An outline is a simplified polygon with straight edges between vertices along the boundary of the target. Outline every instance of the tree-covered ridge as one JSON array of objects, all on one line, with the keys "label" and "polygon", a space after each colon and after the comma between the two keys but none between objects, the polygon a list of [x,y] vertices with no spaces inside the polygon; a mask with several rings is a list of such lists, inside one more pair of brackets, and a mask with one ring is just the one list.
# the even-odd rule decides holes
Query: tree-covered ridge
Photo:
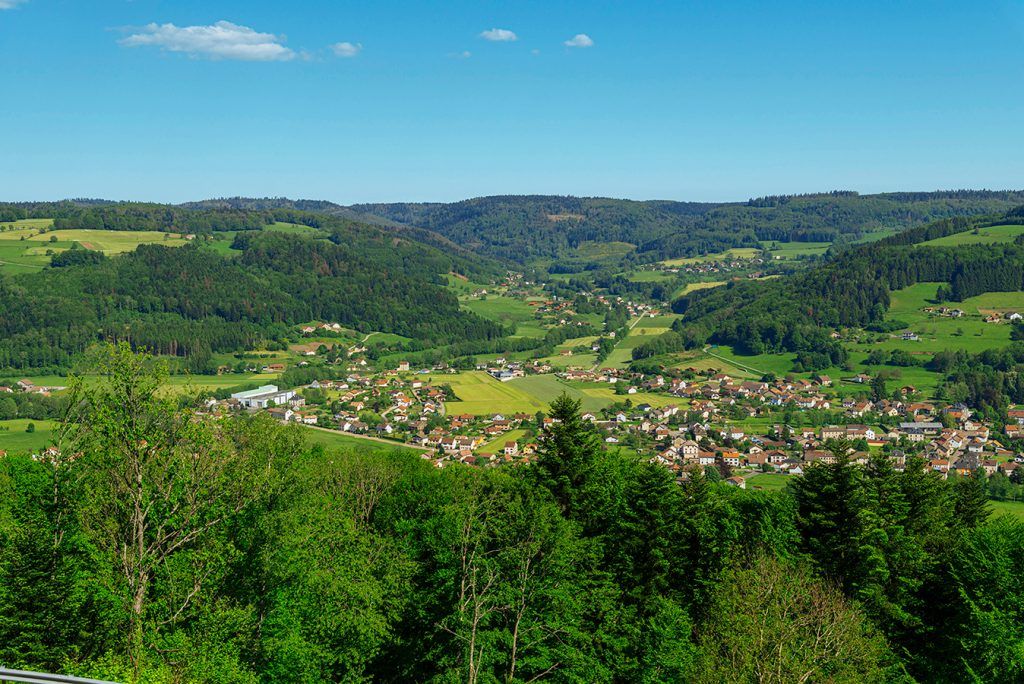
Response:
[{"label": "tree-covered ridge", "polygon": [[951,191],[931,193],[894,193],[865,196],[852,192],[761,198],[742,203],[717,204],[544,196],[509,196],[485,197],[449,204],[401,204],[353,205],[354,210],[433,230],[482,253],[524,263],[536,258],[557,259],[572,256],[570,252],[586,242],[625,242],[636,246],[636,259],[646,262],[722,251],[734,247],[755,246],[761,241],[852,241],[878,229],[899,230],[938,219],[1004,212],[1024,202],[1024,192]]},{"label": "tree-covered ridge", "polygon": [[508,469],[436,468],[418,458],[335,453],[304,447],[299,432],[262,417],[206,417],[160,393],[162,370],[120,346],[102,352],[93,384],[74,383],[56,448],[41,458],[0,457],[0,663],[134,682],[245,683],[290,681],[631,682],[1015,682],[1024,674],[1021,652],[1024,523],[1004,518],[991,523],[979,479],[945,480],[911,457],[900,471],[882,454],[863,466],[848,462],[846,443],[832,443],[835,463],[815,465],[787,491],[751,492],[713,482],[699,470],[680,482],[658,466],[606,449],[577,403],[564,396],[553,401],[536,463]]},{"label": "tree-covered ridge", "polygon": [[174,355],[206,357],[213,351],[237,351],[262,341],[286,337],[288,327],[311,320],[329,320],[362,331],[381,330],[436,343],[495,338],[504,332],[499,326],[460,309],[457,298],[443,286],[443,275],[456,265],[441,252],[379,233],[335,232],[330,241],[267,233],[243,233],[241,256],[229,259],[198,245],[174,248],[145,244],[132,253],[0,279],[0,366],[14,368],[69,366],[76,355],[100,339],[127,340],[137,347]]},{"label": "tree-covered ridge", "polygon": [[633,356],[641,358],[668,351],[697,347],[709,342],[733,345],[743,353],[794,351],[826,354],[833,364],[845,358],[839,344],[829,339],[830,331],[845,327],[864,327],[881,322],[888,308],[890,292],[921,282],[946,282],[936,296],[947,301],[959,301],[988,291],[1024,291],[1024,244],[968,245],[953,247],[917,246],[917,242],[968,230],[973,226],[992,224],[992,218],[971,222],[964,219],[944,220],[876,243],[836,252],[829,261],[808,271],[772,281],[746,281],[730,283],[725,287],[696,291],[676,301],[672,308],[683,316],[663,338],[637,348]]},{"label": "tree-covered ridge", "polygon": [[447,204],[353,205],[357,211],[380,215],[395,221],[430,229],[479,252],[522,263],[532,258],[556,258],[586,242],[624,242],[637,245],[678,230],[685,225],[687,218],[701,213],[715,206],[707,203],[641,202],[627,200],[554,196],[499,196],[473,199]]}]

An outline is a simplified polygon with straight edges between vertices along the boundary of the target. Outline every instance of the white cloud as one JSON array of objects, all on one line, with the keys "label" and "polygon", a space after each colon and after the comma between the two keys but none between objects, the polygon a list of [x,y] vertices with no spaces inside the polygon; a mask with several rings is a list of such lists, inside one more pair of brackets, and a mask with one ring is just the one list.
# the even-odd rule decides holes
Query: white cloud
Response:
[{"label": "white cloud", "polygon": [[0,0],[0,10],[4,10],[13,9],[19,5],[27,1],[28,0]]},{"label": "white cloud", "polygon": [[287,61],[296,58],[296,53],[282,44],[285,37],[267,33],[260,33],[250,28],[221,20],[213,25],[180,27],[169,23],[160,25],[152,23],[142,28],[140,32],[123,39],[120,44],[130,47],[155,46],[167,51],[184,53],[194,57],[204,57],[212,59],[226,59],[248,61]]},{"label": "white cloud", "polygon": [[349,58],[357,56],[362,51],[363,47],[361,43],[341,42],[330,46],[336,56],[345,58]]},{"label": "white cloud", "polygon": [[457,54],[456,56],[461,59],[466,59],[470,58],[473,54],[469,51],[467,50]]},{"label": "white cloud", "polygon": [[511,30],[498,28],[491,28],[493,29],[483,31],[480,35],[483,38],[489,41],[498,42],[508,42],[517,40],[518,36]]},{"label": "white cloud", "polygon": [[568,40],[564,41],[564,45],[568,47],[574,47],[585,48],[594,46],[594,41],[587,35],[581,33]]}]

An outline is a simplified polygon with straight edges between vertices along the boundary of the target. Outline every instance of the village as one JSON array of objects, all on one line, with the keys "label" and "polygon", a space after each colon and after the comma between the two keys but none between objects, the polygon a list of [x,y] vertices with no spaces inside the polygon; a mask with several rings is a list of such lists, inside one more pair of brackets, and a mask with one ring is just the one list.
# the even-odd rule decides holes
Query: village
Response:
[{"label": "village", "polygon": [[[683,373],[686,377],[647,376],[620,369],[556,371],[541,364],[510,362],[481,366],[473,372],[499,383],[551,373],[570,390],[575,383],[604,383],[615,387],[616,401],[601,409],[582,411],[608,449],[629,450],[685,479],[696,469],[716,472],[724,481],[745,488],[747,478],[764,472],[798,476],[816,463],[835,463],[834,444],[845,443],[851,461],[866,463],[872,454],[886,454],[899,471],[913,455],[925,458],[928,467],[944,477],[1002,473],[1011,477],[1024,463],[1024,455],[1003,445],[1024,437],[1024,408],[1009,411],[1012,422],[1001,432],[975,418],[967,406],[917,399],[915,387],[901,387],[892,398],[873,400],[864,395],[836,395],[832,378],[819,374],[810,380],[741,381],[725,373],[706,375]],[[450,413],[445,406],[458,399],[445,379],[463,374],[443,365],[415,370],[404,362],[391,369],[374,372],[353,364],[345,379],[324,379],[291,389],[268,385],[205,403],[209,413],[264,412],[278,420],[416,448],[438,467],[459,463],[477,467],[496,467],[528,463],[534,459],[545,430],[553,421],[542,412]],[[838,382],[868,385],[872,379],[861,373]],[[634,397],[659,397],[656,403]]]}]

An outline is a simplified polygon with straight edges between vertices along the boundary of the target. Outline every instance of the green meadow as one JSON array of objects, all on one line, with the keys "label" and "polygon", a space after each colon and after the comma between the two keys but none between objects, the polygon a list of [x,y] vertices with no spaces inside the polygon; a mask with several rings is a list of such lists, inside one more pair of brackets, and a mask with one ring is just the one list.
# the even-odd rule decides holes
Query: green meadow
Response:
[{"label": "green meadow", "polygon": [[461,306],[483,317],[510,327],[515,330],[515,335],[521,337],[541,337],[546,333],[541,321],[536,318],[536,307],[532,306],[522,299],[501,295],[489,294],[484,297],[476,298],[465,298],[461,300]]},{"label": "green meadow", "polygon": [[661,262],[667,266],[681,266],[689,264],[703,263],[731,259],[749,259],[758,255],[762,251],[758,248],[733,248],[726,251],[694,257],[681,258],[668,260]]},{"label": "green meadow", "polygon": [[964,232],[946,236],[921,243],[922,246],[950,246],[1007,243],[1013,242],[1016,238],[1024,233],[1024,225],[998,225]]},{"label": "green meadow", "polygon": [[769,491],[778,491],[785,488],[794,476],[775,473],[761,473],[746,478],[746,484],[748,489],[764,490]]},{"label": "green meadow", "polygon": [[419,454],[421,450],[410,448],[398,443],[390,444],[348,435],[340,432],[322,430],[304,426],[297,428],[302,430],[306,443],[311,446],[316,445],[322,446],[329,451],[338,451],[377,454],[388,454],[399,453],[408,455]]},{"label": "green meadow", "polygon": [[[5,451],[12,454],[41,450],[51,443],[55,424],[51,421],[41,420],[16,419],[0,421],[0,451]],[[26,429],[30,423],[34,424],[36,431],[29,433]]]},{"label": "green meadow", "polygon": [[989,519],[1004,515],[1010,515],[1024,519],[1024,502],[1018,501],[1001,501],[991,500],[990,503],[992,511]]}]

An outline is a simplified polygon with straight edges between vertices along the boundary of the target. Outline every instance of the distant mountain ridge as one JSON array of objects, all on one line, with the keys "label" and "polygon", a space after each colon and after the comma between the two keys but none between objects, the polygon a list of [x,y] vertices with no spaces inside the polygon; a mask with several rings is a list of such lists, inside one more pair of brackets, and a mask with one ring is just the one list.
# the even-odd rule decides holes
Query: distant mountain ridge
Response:
[{"label": "distant mountain ridge", "polygon": [[538,260],[574,258],[577,249],[586,242],[622,242],[635,246],[635,260],[642,262],[699,255],[736,247],[755,247],[762,241],[854,241],[876,230],[900,230],[938,219],[1005,212],[1024,202],[1024,191],[953,190],[930,192],[902,192],[864,195],[851,191],[766,197],[731,203],[711,203],[554,196],[498,196],[470,199],[448,204],[431,203],[355,204],[349,210],[431,230],[480,253],[522,263]]}]

